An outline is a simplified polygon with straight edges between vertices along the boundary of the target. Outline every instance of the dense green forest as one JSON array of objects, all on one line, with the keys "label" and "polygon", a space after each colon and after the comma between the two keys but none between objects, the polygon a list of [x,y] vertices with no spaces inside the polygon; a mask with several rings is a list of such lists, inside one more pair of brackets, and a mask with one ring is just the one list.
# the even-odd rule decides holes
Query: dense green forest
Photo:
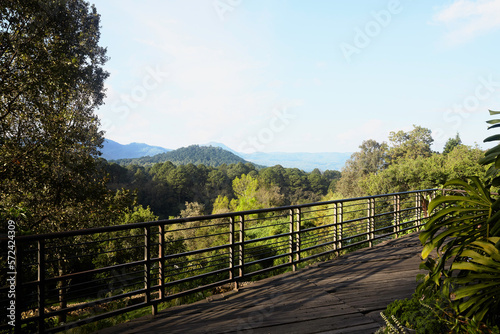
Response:
[{"label": "dense green forest", "polygon": [[148,156],[132,159],[120,159],[115,162],[123,166],[134,165],[149,166],[158,163],[169,161],[176,165],[183,164],[189,164],[191,163],[197,165],[202,164],[208,166],[216,167],[222,164],[246,163],[247,161],[228,151],[218,147],[206,146],[193,145],[181,148],[152,156]]},{"label": "dense green forest", "polygon": [[334,189],[336,183],[340,177],[340,171],[328,171],[321,172],[317,169],[309,173],[303,171],[296,168],[284,168],[278,165],[273,167],[259,168],[252,163],[223,164],[217,167],[213,167],[200,164],[175,165],[169,161],[148,166],[130,165],[125,167],[117,164],[103,161],[103,166],[109,178],[108,187],[113,190],[128,189],[136,192],[139,204],[150,208],[154,213],[162,218],[177,216],[188,207],[192,210],[195,206],[197,210],[189,215],[196,215],[270,207],[317,201]]},{"label": "dense green forest", "polygon": [[485,167],[479,164],[478,160],[484,156],[484,152],[476,146],[474,147],[463,145],[458,133],[454,138],[448,138],[442,153],[435,152],[431,150],[433,139],[429,129],[414,125],[412,130],[408,132],[401,131],[389,133],[389,142],[378,143],[374,140],[366,140],[359,146],[360,150],[352,155],[342,170],[342,177],[339,181],[332,197],[344,198],[430,188],[441,186],[449,179],[460,178],[470,175],[484,175]]},{"label": "dense green forest", "polygon": [[450,179],[467,175],[482,175],[485,169],[476,162],[485,153],[477,147],[470,147],[462,144],[459,135],[449,139],[442,153],[433,152],[430,147],[433,141],[430,130],[419,126],[414,126],[413,131],[390,132],[389,143],[379,143],[373,140],[364,141],[357,152],[352,155],[341,172],[328,170],[323,172],[318,169],[308,173],[296,168],[285,168],[279,165],[271,167],[260,167],[250,163],[222,164],[215,167],[201,163],[209,153],[217,153],[212,161],[216,161],[226,153],[233,154],[218,148],[203,148],[192,146],[180,151],[184,162],[194,161],[199,163],[176,164],[171,161],[148,164],[146,159],[131,160],[141,164],[130,164],[123,166],[113,162],[103,162],[105,172],[109,179],[108,188],[114,191],[126,189],[136,192],[138,204],[148,208],[161,218],[197,215],[262,208],[368,195],[432,188],[442,185]]}]

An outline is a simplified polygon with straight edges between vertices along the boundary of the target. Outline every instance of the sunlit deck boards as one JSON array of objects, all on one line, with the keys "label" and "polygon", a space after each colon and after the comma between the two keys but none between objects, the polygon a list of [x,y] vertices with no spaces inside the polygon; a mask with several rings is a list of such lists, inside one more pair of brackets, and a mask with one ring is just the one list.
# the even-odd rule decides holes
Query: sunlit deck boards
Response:
[{"label": "sunlit deck boards", "polygon": [[242,288],[237,292],[188,305],[176,307],[160,312],[156,317],[149,316],[97,332],[105,334],[118,333],[122,334],[141,333],[243,333],[247,334],[274,333],[373,333],[384,324],[379,314],[392,300],[411,297],[416,285],[421,247],[417,233],[403,238],[388,241],[369,249],[360,250],[331,261],[319,263],[300,270],[265,279]]}]

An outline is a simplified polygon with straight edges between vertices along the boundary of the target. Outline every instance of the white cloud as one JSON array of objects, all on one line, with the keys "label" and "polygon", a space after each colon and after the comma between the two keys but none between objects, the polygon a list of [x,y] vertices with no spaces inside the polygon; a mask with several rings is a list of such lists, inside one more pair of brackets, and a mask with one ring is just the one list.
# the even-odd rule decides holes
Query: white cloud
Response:
[{"label": "white cloud", "polygon": [[500,21],[498,18],[500,15],[500,0],[479,0],[475,1],[467,0],[459,0],[454,2],[450,5],[443,8],[434,16],[434,21],[439,24],[445,24],[449,30],[445,37],[447,45],[455,45],[467,42],[476,37],[494,30],[500,27]]}]

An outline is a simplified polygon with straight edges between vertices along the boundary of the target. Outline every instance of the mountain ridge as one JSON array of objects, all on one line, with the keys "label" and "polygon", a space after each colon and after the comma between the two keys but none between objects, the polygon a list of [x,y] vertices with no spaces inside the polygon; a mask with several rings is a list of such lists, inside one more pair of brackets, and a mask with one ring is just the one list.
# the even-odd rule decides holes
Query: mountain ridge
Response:
[{"label": "mountain ridge", "polygon": [[172,150],[158,146],[153,146],[143,143],[138,143],[134,142],[129,144],[121,144],[115,141],[109,139],[105,139],[103,145],[101,152],[103,157],[107,160],[115,160],[127,158],[127,159],[140,158],[146,156],[153,156],[161,153],[165,153]]},{"label": "mountain ridge", "polygon": [[[288,153],[290,152],[265,152],[243,153],[234,150],[224,144],[216,142],[210,142],[203,145],[192,145],[187,147],[212,147],[221,149],[236,156],[236,158],[222,152],[210,151],[213,154],[226,157],[223,159],[228,159],[225,163],[250,162],[262,166],[271,166],[280,165],[286,168],[297,168],[309,172],[317,168],[322,171],[327,170],[340,170],[345,165],[345,161],[350,158],[352,152],[322,152],[318,153],[304,152]],[[125,145],[106,139],[102,152],[103,158],[126,164],[131,163],[150,164],[163,161],[166,159],[175,163],[203,163],[211,165],[217,164],[213,157],[205,156],[204,158],[194,159],[186,156],[186,147],[174,150],[156,146],[140,143],[133,143]],[[155,150],[164,150],[156,154],[146,154],[142,156],[136,156],[141,152],[155,152]],[[127,149],[132,149],[130,154],[135,156],[127,156]],[[183,155],[186,159],[179,159],[178,155]],[[169,157],[164,154],[172,152]],[[154,157],[159,154],[163,156]],[[134,162],[127,160],[137,160]],[[198,154],[202,154],[200,150]],[[151,150],[147,149],[150,146]],[[174,152],[180,150],[180,152]]]}]

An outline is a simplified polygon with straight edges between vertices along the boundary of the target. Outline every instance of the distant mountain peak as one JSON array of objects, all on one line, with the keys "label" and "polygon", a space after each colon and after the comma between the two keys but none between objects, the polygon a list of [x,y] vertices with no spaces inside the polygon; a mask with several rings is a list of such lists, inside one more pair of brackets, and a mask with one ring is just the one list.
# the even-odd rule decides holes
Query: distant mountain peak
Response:
[{"label": "distant mountain peak", "polygon": [[104,159],[111,160],[123,160],[119,163],[127,164],[131,163],[144,164],[151,164],[159,162],[170,161],[177,164],[185,164],[189,163],[216,166],[223,163],[227,163],[250,162],[262,166],[272,166],[279,165],[289,168],[298,168],[308,172],[317,168],[321,170],[341,170],[345,163],[350,157],[353,152],[333,152],[313,153],[299,152],[295,153],[279,152],[274,152],[268,153],[264,152],[244,153],[236,152],[225,144],[213,141],[203,145],[193,145],[173,150],[141,143],[134,143],[123,145],[106,138],[102,151]]},{"label": "distant mountain peak", "polygon": [[139,158],[129,159],[120,159],[115,162],[124,165],[132,164],[145,165],[150,165],[169,161],[177,165],[182,165],[191,164],[198,165],[202,164],[208,166],[216,167],[223,164],[247,163],[247,161],[233,153],[219,147],[210,146],[190,145],[191,146],[181,148],[152,156],[147,156]]},{"label": "distant mountain peak", "polygon": [[222,143],[216,142],[210,141],[212,142],[210,142],[206,144],[200,146],[207,146],[218,147],[237,155],[240,156],[240,153],[237,152],[232,149],[226,145]]},{"label": "distant mountain peak", "polygon": [[114,160],[128,158],[138,158],[146,156],[153,156],[157,154],[167,152],[172,150],[157,146],[153,146],[143,143],[139,143],[135,142],[128,144],[121,144],[115,141],[109,139],[105,139],[103,144],[102,153],[102,157],[107,160]]}]

